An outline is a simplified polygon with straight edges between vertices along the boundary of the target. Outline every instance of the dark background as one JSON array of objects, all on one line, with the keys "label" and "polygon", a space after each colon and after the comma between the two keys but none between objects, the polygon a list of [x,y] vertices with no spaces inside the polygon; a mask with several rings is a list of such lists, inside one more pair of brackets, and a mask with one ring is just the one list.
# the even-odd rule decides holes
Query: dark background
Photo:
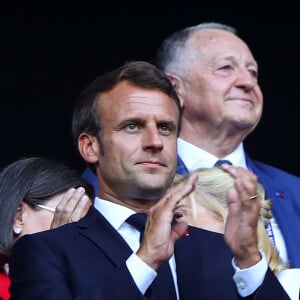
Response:
[{"label": "dark background", "polygon": [[260,84],[264,93],[265,100],[263,118],[256,130],[248,138],[245,145],[251,156],[300,176],[299,156],[300,150],[299,140],[300,88],[300,41],[299,10],[295,1],[284,1],[280,4],[248,1],[241,1],[231,4],[227,1],[218,2],[184,1],[75,1],[40,2],[23,1],[19,3],[11,1],[9,5],[0,7],[0,101],[1,108],[0,123],[1,132],[0,155],[0,167],[21,157],[35,155],[42,155],[60,158],[79,169],[83,167],[81,160],[77,155],[71,139],[70,128],[72,109],[75,99],[86,84],[103,72],[118,66],[126,60],[133,59],[141,59],[153,62],[155,50],[166,36],[179,29],[205,21],[218,21],[237,27],[241,36],[247,41],[260,65]]}]

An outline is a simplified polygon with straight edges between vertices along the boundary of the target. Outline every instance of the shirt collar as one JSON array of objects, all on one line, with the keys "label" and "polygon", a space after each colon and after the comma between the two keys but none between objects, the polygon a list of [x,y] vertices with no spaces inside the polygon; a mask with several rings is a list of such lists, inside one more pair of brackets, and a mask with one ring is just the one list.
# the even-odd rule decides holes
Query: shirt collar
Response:
[{"label": "shirt collar", "polygon": [[125,222],[128,217],[135,213],[136,212],[124,206],[105,200],[98,197],[95,197],[94,206],[107,220],[116,230],[119,230],[120,226]]},{"label": "shirt collar", "polygon": [[193,171],[198,168],[202,167],[206,168],[213,167],[217,160],[222,159],[231,161],[233,165],[242,167],[247,168],[244,148],[241,142],[236,149],[231,153],[225,157],[219,158],[204,150],[188,142],[187,142],[180,138],[178,138],[177,142],[178,152],[179,156],[186,166],[189,171]]}]

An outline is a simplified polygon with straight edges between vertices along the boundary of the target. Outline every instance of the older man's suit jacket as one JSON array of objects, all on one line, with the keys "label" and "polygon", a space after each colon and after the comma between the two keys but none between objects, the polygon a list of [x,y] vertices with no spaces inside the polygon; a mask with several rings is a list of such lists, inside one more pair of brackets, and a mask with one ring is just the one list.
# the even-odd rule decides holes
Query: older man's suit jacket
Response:
[{"label": "older man's suit jacket", "polygon": [[[10,262],[10,274],[12,281],[11,291],[13,300],[49,300],[57,299],[66,300],[72,299],[99,300],[125,300],[146,299],[139,291],[126,267],[125,261],[132,252],[130,248],[118,233],[95,208],[91,207],[87,215],[79,222],[67,224],[56,229],[25,236],[19,239],[14,245]],[[179,292],[182,300],[200,299],[229,300],[240,299],[232,280],[233,271],[231,264],[231,255],[221,235],[196,228],[190,227],[190,236],[185,236],[176,242],[175,253]],[[289,299],[272,272],[268,271],[263,284],[251,299],[263,300],[270,299]]]},{"label": "older man's suit jacket", "polygon": [[[266,197],[272,199],[272,211],[282,233],[286,246],[289,259],[290,267],[296,268],[300,268],[300,178],[266,164],[253,160],[248,156],[246,156],[247,167],[255,174],[257,175],[260,183],[262,183],[266,191]],[[188,171],[182,160],[178,156],[178,161],[177,172],[181,174],[187,173]]]}]

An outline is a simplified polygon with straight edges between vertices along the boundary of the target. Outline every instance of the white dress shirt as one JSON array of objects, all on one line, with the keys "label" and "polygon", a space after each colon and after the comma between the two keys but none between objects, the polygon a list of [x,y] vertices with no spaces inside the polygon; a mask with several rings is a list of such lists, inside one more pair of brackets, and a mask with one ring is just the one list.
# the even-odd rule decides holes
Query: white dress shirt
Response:
[{"label": "white dress shirt", "polygon": [[[140,244],[139,240],[140,232],[135,228],[127,223],[126,220],[129,216],[135,213],[134,211],[126,207],[95,197],[94,206],[119,233],[124,239],[133,251],[133,254],[127,259],[126,264],[128,269],[141,293],[144,294],[157,275],[156,271],[151,268],[139,258],[136,254]],[[247,296],[254,292],[261,284],[264,278],[267,268],[267,262],[263,255],[263,259],[254,266],[248,269],[240,270],[233,262],[233,266],[236,270],[235,275],[233,278],[241,296]],[[179,300],[176,270],[176,265],[174,256],[172,256],[169,262],[174,282],[177,298]],[[254,276],[250,277],[256,279],[251,281],[248,276],[251,271]],[[262,274],[262,276],[258,276],[257,274]]]},{"label": "white dress shirt", "polygon": [[[128,269],[141,293],[144,294],[153,281],[157,277],[157,272],[151,268],[138,257],[136,253],[139,248],[140,244],[139,237],[140,239],[140,232],[134,227],[126,222],[126,219],[130,216],[136,212],[121,205],[116,204],[96,197],[94,204],[95,207],[119,233],[124,239],[133,251],[133,254],[127,259],[126,264]],[[174,282],[175,289],[178,300],[179,300],[179,296],[176,271],[175,260],[173,255],[169,261],[169,263]]]},{"label": "white dress shirt", "polygon": [[213,167],[217,160],[221,159],[225,159],[231,161],[233,165],[242,167],[247,168],[243,144],[241,144],[231,153],[227,156],[223,158],[218,158],[210,153],[188,142],[187,142],[180,138],[178,138],[177,141],[178,153],[181,159],[184,163],[188,170],[191,172],[199,168],[208,168]]}]

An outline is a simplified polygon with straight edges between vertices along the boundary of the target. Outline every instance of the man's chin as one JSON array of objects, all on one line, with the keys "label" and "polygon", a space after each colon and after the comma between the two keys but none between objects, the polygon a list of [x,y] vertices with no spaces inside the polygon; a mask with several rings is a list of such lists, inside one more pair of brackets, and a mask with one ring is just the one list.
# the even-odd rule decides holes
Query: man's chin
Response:
[{"label": "man's chin", "polygon": [[173,176],[172,175],[168,173],[160,174],[139,173],[138,177],[135,178],[136,182],[139,187],[139,193],[143,193],[145,197],[145,199],[151,199],[156,200],[157,198],[161,198],[164,193],[165,193],[167,189],[171,184],[173,180]]},{"label": "man's chin", "polygon": [[167,190],[166,185],[167,187],[166,183],[165,185],[160,184],[163,182],[159,182],[156,184],[152,183],[151,185],[149,184],[143,184],[140,189],[140,194],[144,195],[143,196],[143,198],[150,200],[156,200],[162,197],[166,191]]}]

